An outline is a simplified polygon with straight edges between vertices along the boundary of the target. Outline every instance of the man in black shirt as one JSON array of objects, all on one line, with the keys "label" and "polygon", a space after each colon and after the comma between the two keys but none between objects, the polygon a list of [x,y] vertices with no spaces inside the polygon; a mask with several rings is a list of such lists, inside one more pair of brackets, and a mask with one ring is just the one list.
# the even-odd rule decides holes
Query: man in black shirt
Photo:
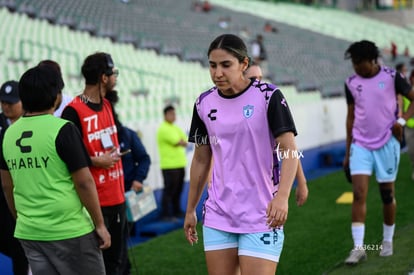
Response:
[{"label": "man in black shirt", "polygon": [[[28,275],[28,264],[27,259],[21,246],[17,239],[13,237],[15,226],[15,220],[12,216],[5,200],[2,187],[0,183],[0,226],[1,230],[0,239],[0,252],[12,259],[13,269],[13,273],[16,275]],[[19,94],[17,81],[7,81],[0,87],[0,99],[2,111],[0,114],[0,144],[2,143],[3,135],[7,128],[23,114],[23,110]]]}]

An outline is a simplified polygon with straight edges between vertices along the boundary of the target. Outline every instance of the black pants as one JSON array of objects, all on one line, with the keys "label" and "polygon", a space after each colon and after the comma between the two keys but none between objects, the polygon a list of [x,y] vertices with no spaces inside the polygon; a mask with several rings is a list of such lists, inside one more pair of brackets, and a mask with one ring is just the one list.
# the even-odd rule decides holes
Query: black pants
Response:
[{"label": "black pants", "polygon": [[[124,253],[122,265],[122,274],[125,275],[130,275],[131,273],[131,263],[128,256],[128,243],[126,246],[127,249],[124,250]],[[135,223],[133,222],[127,222],[127,226],[125,228],[125,233],[128,239],[130,236],[135,235],[135,232],[131,232],[135,230]]]},{"label": "black pants", "polygon": [[101,208],[106,226],[111,236],[111,247],[103,251],[103,256],[105,265],[106,275],[118,275],[122,274],[123,270],[123,264],[124,258],[127,253],[127,242],[126,227],[127,223],[126,218],[126,207],[124,202],[123,204]]},{"label": "black pants", "polygon": [[[5,201],[0,199],[0,218],[1,216],[0,225],[0,252],[5,255],[11,258],[13,266],[13,271],[14,275],[27,275],[28,271],[28,262],[23,249],[20,243],[14,236],[15,224],[15,220],[11,214]],[[2,192],[0,192],[0,196],[4,196]]]},{"label": "black pants", "polygon": [[164,182],[164,189],[162,197],[162,211],[161,216],[163,217],[176,216],[181,214],[180,203],[180,199],[183,187],[185,174],[185,168],[179,168],[175,169],[163,169],[162,171]]}]

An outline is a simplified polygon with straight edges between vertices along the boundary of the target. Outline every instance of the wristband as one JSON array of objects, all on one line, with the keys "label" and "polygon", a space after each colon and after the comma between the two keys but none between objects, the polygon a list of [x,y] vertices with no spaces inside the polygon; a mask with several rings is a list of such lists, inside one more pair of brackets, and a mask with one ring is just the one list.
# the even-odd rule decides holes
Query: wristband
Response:
[{"label": "wristband", "polygon": [[399,117],[396,122],[402,126],[404,127],[406,124],[406,120],[404,118],[400,117]]}]

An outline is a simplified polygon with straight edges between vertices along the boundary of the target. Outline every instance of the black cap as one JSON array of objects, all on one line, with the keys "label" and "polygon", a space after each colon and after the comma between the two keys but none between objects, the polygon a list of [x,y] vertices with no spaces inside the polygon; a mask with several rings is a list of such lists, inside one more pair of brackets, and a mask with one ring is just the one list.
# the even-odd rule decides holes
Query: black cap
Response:
[{"label": "black cap", "polygon": [[19,88],[18,90],[19,83],[16,81],[7,81],[1,86],[0,91],[0,101],[3,101],[9,103],[14,104],[20,101],[19,92]]}]

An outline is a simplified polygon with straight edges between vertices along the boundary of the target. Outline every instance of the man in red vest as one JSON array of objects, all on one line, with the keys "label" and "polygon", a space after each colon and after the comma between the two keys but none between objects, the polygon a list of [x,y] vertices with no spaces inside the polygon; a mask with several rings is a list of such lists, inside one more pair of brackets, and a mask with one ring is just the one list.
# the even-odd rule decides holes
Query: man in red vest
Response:
[{"label": "man in red vest", "polygon": [[113,89],[116,84],[118,72],[110,55],[101,51],[88,56],[84,61],[81,70],[85,80],[85,87],[83,93],[72,100],[62,113],[62,118],[72,121],[81,131],[83,140],[92,161],[91,172],[94,178],[100,202],[106,225],[112,237],[112,246],[103,252],[105,264],[106,275],[121,274],[122,258],[127,249],[127,236],[125,235],[126,217],[124,190],[124,181],[122,164],[119,152],[119,145],[116,126],[111,105],[104,97],[105,93]]}]

